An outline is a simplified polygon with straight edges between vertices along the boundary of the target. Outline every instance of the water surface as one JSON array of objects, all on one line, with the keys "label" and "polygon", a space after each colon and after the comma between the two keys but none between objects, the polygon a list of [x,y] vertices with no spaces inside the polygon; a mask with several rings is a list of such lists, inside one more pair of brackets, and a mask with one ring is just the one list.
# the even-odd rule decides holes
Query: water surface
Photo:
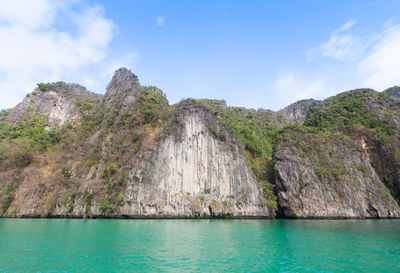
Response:
[{"label": "water surface", "polygon": [[97,272],[146,271],[151,272],[219,272],[223,271],[250,272],[400,272],[400,220],[217,220],[105,220],[49,219],[0,219],[0,272],[84,272],[88,271]]}]

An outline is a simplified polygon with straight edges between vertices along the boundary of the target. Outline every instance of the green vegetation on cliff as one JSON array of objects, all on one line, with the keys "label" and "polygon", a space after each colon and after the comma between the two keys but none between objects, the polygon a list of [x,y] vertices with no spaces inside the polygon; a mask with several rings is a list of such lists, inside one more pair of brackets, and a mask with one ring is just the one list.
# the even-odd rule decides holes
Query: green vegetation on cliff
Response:
[{"label": "green vegetation on cliff", "polygon": [[58,90],[67,91],[69,90],[69,88],[67,84],[61,81],[57,82],[51,83],[40,83],[37,85],[39,90],[42,92],[54,91]]},{"label": "green vegetation on cliff", "polygon": [[[395,135],[396,129],[394,124],[390,122],[391,116],[399,114],[391,110],[392,104],[389,99],[389,96],[385,93],[381,93],[368,89],[361,89],[342,93],[336,96],[324,100],[323,105],[317,108],[311,109],[309,115],[304,124],[324,131],[343,130],[357,126],[363,126],[367,128],[375,129],[378,134],[382,137]],[[380,112],[382,117],[377,116]]]},{"label": "green vegetation on cliff", "polygon": [[[243,155],[264,192],[263,203],[272,213],[277,212],[279,183],[277,178],[279,161],[278,152],[292,155],[288,169],[297,164],[299,194],[310,189],[311,182],[306,180],[305,176],[327,189],[333,188],[335,198],[344,200],[350,198],[350,192],[342,189],[349,186],[343,182],[361,174],[371,181],[372,166],[395,198],[400,198],[400,146],[399,131],[400,125],[399,102],[386,92],[398,92],[394,89],[381,93],[366,89],[346,92],[319,102],[301,101],[279,112],[229,107],[221,100],[186,100],[171,106],[161,91],[153,87],[143,87],[135,80],[129,85],[122,81],[129,75],[122,71],[120,82],[116,78],[109,93],[102,98],[73,85],[62,83],[39,84],[35,95],[26,99],[21,105],[29,109],[16,116],[13,110],[0,112],[0,202],[2,212],[14,210],[14,199],[18,190],[20,178],[31,177],[36,181],[28,186],[43,202],[44,211],[50,211],[56,207],[69,215],[83,210],[85,215],[113,215],[130,206],[141,206],[154,213],[160,213],[168,196],[168,190],[156,198],[143,190],[155,180],[149,173],[152,168],[178,156],[184,163],[179,162],[170,173],[163,169],[156,182],[163,181],[163,176],[173,175],[174,181],[188,178],[182,169],[194,153],[194,167],[220,172],[222,164],[232,164],[224,159],[216,162],[199,163],[197,158],[221,149],[239,160],[246,171],[245,177],[249,177]],[[207,177],[200,188],[201,198],[192,200],[191,192],[185,192],[183,197],[197,214],[208,209],[211,215],[228,215],[233,206],[244,206],[252,203],[245,193],[248,189],[237,180],[232,184],[239,185],[237,191],[221,194],[213,184],[213,178]],[[164,142],[173,147],[161,157],[152,157],[163,140],[172,135],[174,143]],[[63,118],[68,115],[68,121],[61,126],[48,122],[51,117]],[[186,137],[187,151],[178,152],[179,138]],[[350,159],[343,153],[351,151],[357,160],[346,165]],[[185,115],[192,115],[189,122],[196,122],[194,126],[186,126]],[[40,114],[41,105],[50,105],[46,110],[49,115]],[[203,139],[204,131],[210,132],[205,143],[195,142]],[[62,196],[63,204],[57,203],[57,197],[52,196],[53,192]],[[189,150],[196,146],[214,151]],[[136,194],[143,194],[143,199],[139,201],[134,200]],[[358,192],[358,181],[351,188]],[[360,158],[368,158],[368,163],[360,162]],[[384,191],[382,198],[390,199]],[[218,173],[217,177],[230,178]],[[294,123],[305,119],[304,124]],[[196,134],[192,132],[201,128]]]},{"label": "green vegetation on cliff", "polygon": [[[400,182],[397,177],[400,177],[400,140],[399,135],[400,121],[400,115],[398,103],[386,92],[378,92],[368,89],[361,89],[342,93],[336,96],[324,100],[323,105],[311,110],[304,124],[306,126],[314,128],[323,132],[342,132],[351,137],[360,145],[360,141],[367,141],[372,146],[367,149],[371,156],[372,164],[378,174],[391,191],[395,199],[400,200]],[[398,89],[387,89],[390,91],[395,91]]]},{"label": "green vegetation on cliff", "polygon": [[33,153],[45,150],[50,147],[58,143],[60,139],[60,131],[56,130],[46,130],[44,124],[46,116],[36,116],[33,118],[26,118],[21,121],[20,120],[14,128],[7,123],[0,123],[0,166],[17,167],[19,168],[27,166],[32,160]]},{"label": "green vegetation on cliff", "polygon": [[235,107],[225,107],[225,102],[217,100],[200,100],[200,102],[213,111],[214,115],[233,132],[235,133],[244,146],[245,155],[252,170],[263,189],[264,193],[269,199],[272,206],[277,208],[276,196],[274,192],[274,183],[273,162],[272,158],[273,154],[273,148],[276,142],[277,137],[281,131],[273,124],[272,120],[271,113],[263,110],[258,111]]}]

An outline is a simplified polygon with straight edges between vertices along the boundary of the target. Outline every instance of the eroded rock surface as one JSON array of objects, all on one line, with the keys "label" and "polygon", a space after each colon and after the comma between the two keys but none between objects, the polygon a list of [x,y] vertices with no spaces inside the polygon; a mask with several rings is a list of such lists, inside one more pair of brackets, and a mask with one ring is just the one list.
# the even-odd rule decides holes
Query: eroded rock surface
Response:
[{"label": "eroded rock surface", "polygon": [[299,130],[294,133],[286,135],[279,142],[275,156],[276,161],[275,168],[277,188],[277,193],[281,216],[296,218],[391,218],[400,216],[400,209],[383,182],[379,178],[371,164],[367,151],[363,150],[361,139],[358,147],[353,140],[341,135],[324,136],[316,133]]},{"label": "eroded rock surface", "polygon": [[89,91],[84,87],[77,84],[67,84],[59,81],[58,83],[42,84],[30,94],[20,103],[14,108],[10,112],[6,119],[8,121],[14,126],[24,119],[30,119],[36,117],[41,118],[45,118],[45,125],[47,129],[58,129],[67,124],[73,124],[80,118],[79,103],[82,101],[86,101],[90,100],[94,103],[101,99],[101,95],[96,94]]},{"label": "eroded rock surface", "polygon": [[400,99],[398,86],[380,93],[367,88],[345,92],[322,101],[306,100],[295,103],[277,112],[261,109],[256,110],[227,106],[223,100],[186,100],[170,106],[165,95],[159,88],[142,86],[136,76],[126,68],[116,70],[104,96],[92,93],[79,85],[62,83],[39,84],[38,88],[13,109],[0,112],[0,217],[178,217],[182,218],[215,217],[364,218],[400,218],[400,212]]},{"label": "eroded rock surface", "polygon": [[237,138],[226,130],[221,128],[228,136],[224,141],[217,139],[209,129],[212,113],[199,107],[192,106],[182,110],[180,118],[183,126],[178,133],[167,136],[146,162],[142,168],[134,168],[130,173],[130,179],[125,193],[127,204],[121,209],[125,214],[136,215],[203,216],[258,216],[271,217],[275,214],[269,210],[267,201],[263,196],[261,189],[247,163]]}]

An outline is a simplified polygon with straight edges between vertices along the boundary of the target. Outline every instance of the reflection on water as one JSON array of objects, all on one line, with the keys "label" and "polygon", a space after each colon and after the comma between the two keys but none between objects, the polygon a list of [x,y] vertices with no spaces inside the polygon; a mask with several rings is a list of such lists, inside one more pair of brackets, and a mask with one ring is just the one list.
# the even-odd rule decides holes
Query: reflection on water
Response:
[{"label": "reflection on water", "polygon": [[199,271],[207,272],[224,271],[323,272],[341,272],[346,271],[369,272],[375,271],[384,272],[400,271],[400,220],[216,220],[105,220],[41,219],[0,219],[0,271],[85,271],[104,272],[137,270],[154,272]]}]

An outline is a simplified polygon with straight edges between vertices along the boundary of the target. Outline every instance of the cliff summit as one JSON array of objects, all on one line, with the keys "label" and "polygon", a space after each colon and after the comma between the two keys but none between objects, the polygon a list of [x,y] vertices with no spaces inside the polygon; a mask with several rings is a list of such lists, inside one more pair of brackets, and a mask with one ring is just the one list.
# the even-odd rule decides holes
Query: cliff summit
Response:
[{"label": "cliff summit", "polygon": [[12,109],[0,112],[0,217],[56,217],[171,218],[236,217],[294,218],[400,218],[400,98],[399,87],[392,87],[383,92],[366,89],[348,91],[322,101],[310,100],[299,101],[279,111],[257,110],[227,106],[225,101],[204,99],[200,100],[188,99],[170,106],[164,93],[156,87],[141,85],[136,75],[126,68],[120,68],[115,72],[104,96],[93,93],[79,85],[60,82],[41,84],[19,104]]}]

